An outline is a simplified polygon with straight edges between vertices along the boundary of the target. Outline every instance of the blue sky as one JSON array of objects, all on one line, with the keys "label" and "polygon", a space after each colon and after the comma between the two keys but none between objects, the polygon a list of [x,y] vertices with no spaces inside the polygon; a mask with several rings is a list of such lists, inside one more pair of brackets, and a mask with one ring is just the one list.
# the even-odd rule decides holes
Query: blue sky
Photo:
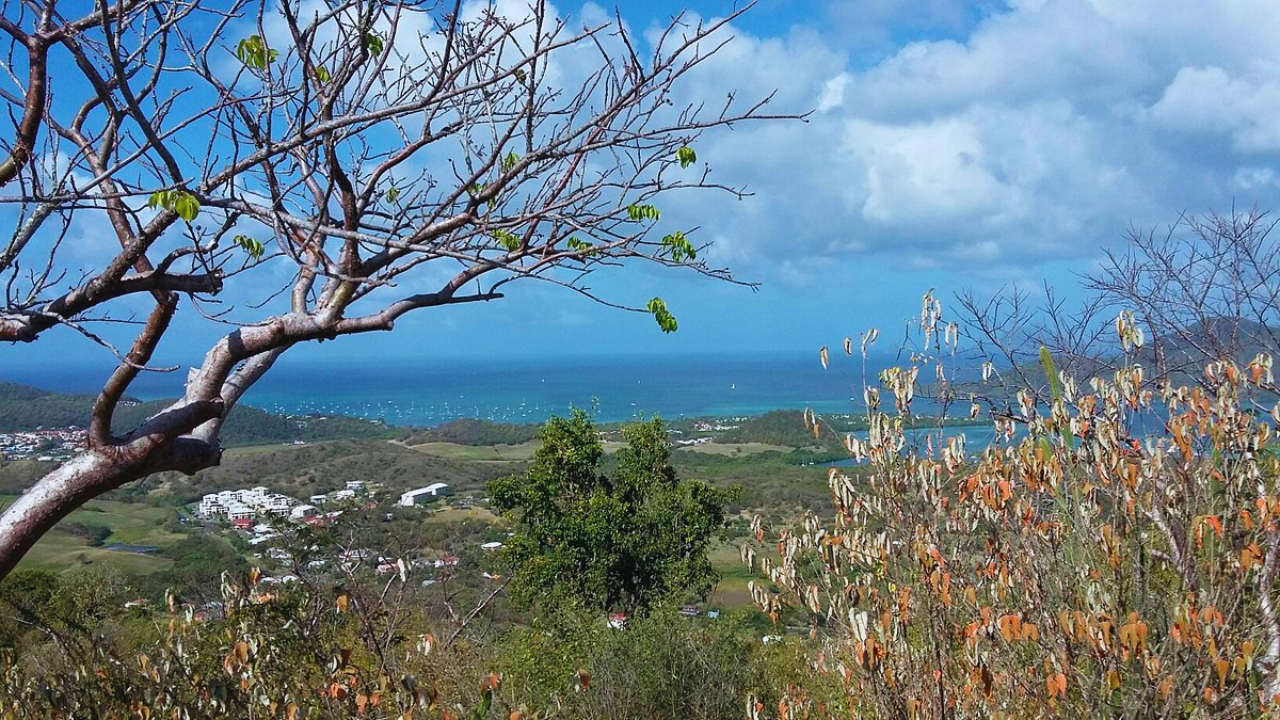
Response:
[{"label": "blue sky", "polygon": [[[808,122],[748,126],[704,136],[697,149],[721,181],[745,186],[755,194],[745,201],[698,199],[663,210],[675,223],[700,226],[699,239],[713,241],[710,259],[761,285],[757,292],[679,272],[640,267],[598,278],[593,286],[611,299],[640,305],[655,294],[665,298],[681,323],[678,333],[663,336],[649,316],[610,310],[551,286],[516,285],[506,300],[486,305],[428,310],[401,321],[395,332],[299,349],[299,355],[416,357],[625,353],[683,353],[812,350],[875,325],[889,333],[918,312],[920,294],[934,287],[945,301],[965,287],[987,294],[1008,286],[1037,287],[1046,280],[1068,292],[1130,228],[1162,228],[1182,213],[1245,207],[1275,208],[1280,168],[1280,4],[1261,0],[869,0],[854,2],[762,0],[731,28],[736,40],[689,83],[689,98],[778,90],[777,110],[814,112]],[[721,0],[623,2],[622,13],[634,31],[652,29],[686,6],[696,16],[716,17],[734,5]],[[70,331],[59,331],[32,347],[7,349],[0,363],[34,363],[49,358],[111,358]],[[159,362],[192,363],[218,330],[184,308],[182,331],[161,350]],[[556,8],[574,18],[600,12],[598,7],[562,1]]]}]

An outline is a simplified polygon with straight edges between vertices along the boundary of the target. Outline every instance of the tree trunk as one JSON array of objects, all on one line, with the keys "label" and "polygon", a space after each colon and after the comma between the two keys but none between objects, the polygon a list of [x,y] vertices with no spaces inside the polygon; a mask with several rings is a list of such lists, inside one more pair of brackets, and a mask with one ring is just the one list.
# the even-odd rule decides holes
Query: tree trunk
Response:
[{"label": "tree trunk", "polygon": [[39,480],[35,485],[8,507],[0,518],[0,578],[7,576],[37,541],[75,508],[110,488],[114,488],[139,477],[135,471],[96,452],[86,452],[65,463]]},{"label": "tree trunk", "polygon": [[88,501],[125,484],[163,471],[179,471],[189,475],[220,463],[221,449],[217,443],[180,435],[194,424],[222,412],[223,403],[206,401],[187,404],[164,412],[144,424],[143,428],[173,424],[170,432],[138,433],[118,443],[103,447],[91,447],[43,477],[0,515],[0,580],[6,577],[38,540],[61,520]]}]

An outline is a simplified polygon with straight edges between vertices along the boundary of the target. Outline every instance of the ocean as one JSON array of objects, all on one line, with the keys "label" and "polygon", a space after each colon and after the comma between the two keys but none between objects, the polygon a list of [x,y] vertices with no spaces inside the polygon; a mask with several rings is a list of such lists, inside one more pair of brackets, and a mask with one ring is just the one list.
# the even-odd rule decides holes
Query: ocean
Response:
[{"label": "ocean", "polygon": [[[831,368],[824,370],[816,352],[802,355],[775,353],[680,356],[603,356],[531,359],[505,358],[390,360],[343,358],[283,359],[247,394],[243,403],[268,411],[289,414],[339,414],[383,421],[396,426],[433,426],[464,417],[515,423],[541,423],[554,414],[565,415],[574,407],[590,411],[600,423],[660,416],[667,419],[704,416],[733,417],[758,414],[772,410],[811,408],[822,414],[861,413],[862,359],[833,355]],[[110,369],[62,363],[23,367],[0,367],[0,378],[61,392],[97,393]],[[144,400],[178,396],[186,369],[173,373],[142,373],[129,394]],[[871,380],[893,357],[868,360],[866,372]]]}]

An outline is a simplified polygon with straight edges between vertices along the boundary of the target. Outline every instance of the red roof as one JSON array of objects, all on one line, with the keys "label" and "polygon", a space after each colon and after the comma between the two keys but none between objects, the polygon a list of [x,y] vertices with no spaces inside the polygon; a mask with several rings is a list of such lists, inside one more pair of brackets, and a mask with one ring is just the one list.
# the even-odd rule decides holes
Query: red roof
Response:
[{"label": "red roof", "polygon": [[254,520],[250,518],[240,518],[232,521],[233,526],[242,529],[248,529],[253,528]]}]

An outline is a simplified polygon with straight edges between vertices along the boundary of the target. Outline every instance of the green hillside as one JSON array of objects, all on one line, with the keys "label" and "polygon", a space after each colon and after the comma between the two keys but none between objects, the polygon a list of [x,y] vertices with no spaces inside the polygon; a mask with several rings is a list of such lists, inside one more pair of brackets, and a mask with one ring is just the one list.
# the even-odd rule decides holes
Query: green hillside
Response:
[{"label": "green hillside", "polygon": [[0,382],[0,432],[10,432],[32,430],[40,427],[51,428],[65,427],[73,425],[84,426],[88,423],[89,413],[95,398],[89,395],[73,395],[53,393],[32,387],[13,383]]},{"label": "green hillside", "polygon": [[[340,439],[386,439],[395,437],[400,433],[382,423],[339,416],[298,417],[278,415],[243,405],[237,405],[230,414],[221,436],[224,446],[237,446]],[[13,383],[0,383],[0,433],[87,425],[94,400],[94,396],[61,394]],[[124,434],[167,406],[172,400],[159,400],[144,402],[125,399],[117,409],[113,422],[113,431]]]},{"label": "green hillside", "polygon": [[426,454],[397,444],[364,440],[346,440],[293,447],[257,448],[230,451],[225,454],[220,465],[200,472],[191,478],[169,475],[163,487],[175,497],[176,504],[194,501],[204,494],[222,490],[262,485],[300,499],[342,488],[345,481],[358,480],[385,485],[391,491],[398,492],[439,482],[448,483],[460,492],[480,489],[486,481],[518,471],[523,463],[479,463],[458,461]]}]

